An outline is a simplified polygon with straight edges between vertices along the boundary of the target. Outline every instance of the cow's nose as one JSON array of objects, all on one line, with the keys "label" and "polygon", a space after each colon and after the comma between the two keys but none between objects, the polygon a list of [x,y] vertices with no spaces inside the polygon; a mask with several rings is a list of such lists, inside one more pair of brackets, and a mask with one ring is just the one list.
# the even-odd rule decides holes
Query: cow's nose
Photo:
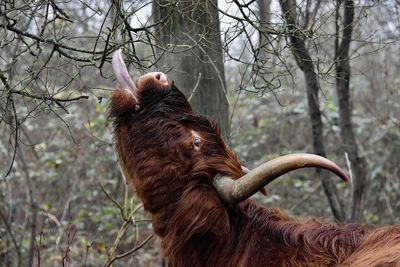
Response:
[{"label": "cow's nose", "polygon": [[154,75],[154,77],[162,83],[166,83],[167,81],[167,77],[164,73],[160,72],[155,72]]}]

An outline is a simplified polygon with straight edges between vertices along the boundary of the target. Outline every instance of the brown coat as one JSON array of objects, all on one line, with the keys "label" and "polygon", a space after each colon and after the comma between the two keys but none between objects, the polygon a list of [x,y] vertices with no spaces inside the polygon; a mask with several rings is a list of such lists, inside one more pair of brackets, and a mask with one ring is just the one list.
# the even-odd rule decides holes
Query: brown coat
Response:
[{"label": "brown coat", "polygon": [[249,200],[234,206],[226,205],[220,198],[212,185],[213,177],[218,173],[236,178],[243,176],[240,162],[236,155],[226,144],[222,138],[218,126],[207,118],[193,114],[190,106],[184,95],[171,83],[159,85],[153,77],[147,77],[138,84],[138,98],[141,103],[136,103],[129,91],[122,89],[115,90],[112,95],[110,109],[110,117],[114,120],[116,148],[125,173],[133,184],[139,198],[143,201],[144,207],[151,217],[154,231],[161,238],[163,253],[169,258],[169,265],[178,267],[215,266],[233,267],[244,266],[399,266],[400,258],[400,226],[387,226],[376,229],[370,226],[352,224],[348,225],[339,225],[313,219],[308,221],[290,219],[286,213],[278,209],[266,209]]}]

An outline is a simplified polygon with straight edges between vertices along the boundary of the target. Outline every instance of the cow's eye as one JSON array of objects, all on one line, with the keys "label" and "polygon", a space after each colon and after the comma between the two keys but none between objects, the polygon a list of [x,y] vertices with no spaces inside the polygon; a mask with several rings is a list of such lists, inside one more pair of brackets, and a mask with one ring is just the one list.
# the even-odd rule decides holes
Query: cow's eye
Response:
[{"label": "cow's eye", "polygon": [[196,137],[193,141],[193,143],[195,147],[199,147],[201,143],[201,142],[200,138]]}]

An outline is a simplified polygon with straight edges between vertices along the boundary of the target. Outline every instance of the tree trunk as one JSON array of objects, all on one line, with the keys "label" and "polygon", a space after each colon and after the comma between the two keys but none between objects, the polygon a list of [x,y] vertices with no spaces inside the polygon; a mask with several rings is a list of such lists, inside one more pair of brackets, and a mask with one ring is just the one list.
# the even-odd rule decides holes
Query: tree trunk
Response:
[{"label": "tree trunk", "polygon": [[[300,27],[296,21],[297,16],[296,11],[296,4],[294,0],[279,0],[283,16],[285,20],[288,31],[288,35],[290,39],[292,52],[299,67],[303,72],[305,77],[306,82],[308,106],[309,106],[309,114],[312,126],[313,148],[316,154],[326,157],[326,152],[323,140],[323,127],[319,105],[318,94],[320,89],[317,74],[310,54],[305,44],[305,37],[302,35]],[[345,221],[345,216],[343,210],[343,205],[341,201],[336,187],[330,178],[328,173],[317,169],[317,174],[321,179],[323,188],[329,202],[334,217],[339,221]]]},{"label": "tree trunk", "polygon": [[335,46],[336,80],[336,85],[339,109],[339,120],[341,132],[341,136],[345,150],[348,154],[351,163],[353,176],[352,179],[353,188],[352,195],[352,205],[349,217],[351,221],[358,222],[362,220],[363,207],[364,203],[364,193],[367,183],[367,163],[364,157],[360,156],[358,152],[358,148],[353,129],[351,117],[352,117],[350,93],[349,91],[350,75],[349,50],[352,36],[352,32],[354,20],[354,4],[353,0],[346,0],[343,7],[344,11],[343,28],[343,33],[341,42],[339,47],[339,29],[338,24],[339,8],[342,1],[338,1],[336,20],[336,39]]},{"label": "tree trunk", "polygon": [[217,5],[217,0],[185,0],[174,1],[170,0],[153,1],[153,16],[155,21],[159,21],[166,18],[165,22],[157,26],[155,34],[158,44],[157,54],[161,57],[158,65],[159,69],[166,70],[179,89],[188,97],[195,112],[209,116],[216,120],[220,125],[224,136],[228,136],[230,127],[229,116],[229,104],[226,97],[225,77],[224,73],[223,56]]},{"label": "tree trunk", "polygon": [[269,43],[269,41],[266,35],[267,29],[271,19],[271,0],[257,0],[257,4],[259,8],[259,20],[260,26],[259,24],[260,34],[260,45],[259,43],[260,49],[260,55],[262,60],[266,60],[265,52],[262,50],[266,50],[267,46]]}]

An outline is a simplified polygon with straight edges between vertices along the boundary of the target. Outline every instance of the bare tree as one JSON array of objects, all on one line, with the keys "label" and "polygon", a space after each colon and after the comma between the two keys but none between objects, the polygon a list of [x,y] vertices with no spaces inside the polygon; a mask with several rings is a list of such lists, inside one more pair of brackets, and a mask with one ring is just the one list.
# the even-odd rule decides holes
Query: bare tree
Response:
[{"label": "bare tree", "polygon": [[260,49],[265,49],[265,45],[266,47],[270,42],[267,37],[269,37],[264,33],[268,31],[269,25],[271,22],[271,0],[257,0],[258,9],[259,17],[260,36],[259,39],[260,37],[259,43],[260,41]]},{"label": "bare tree", "polygon": [[[353,128],[350,91],[350,59],[349,52],[352,35],[354,20],[354,1],[350,0],[344,1],[337,1],[336,18],[335,58],[336,76],[336,89],[338,97],[339,115],[339,120],[340,124],[342,141],[344,145],[344,149],[348,153],[352,168],[353,173],[352,180],[352,205],[349,219],[352,221],[362,221],[363,217],[364,197],[368,175],[368,166],[364,157],[360,155]],[[340,30],[339,24],[340,6],[342,5],[344,14],[342,30]],[[340,32],[342,32],[341,43],[339,39]]]},{"label": "bare tree", "polygon": [[[307,96],[309,110],[308,111],[312,126],[313,147],[315,153],[322,156],[326,157],[326,151],[323,138],[323,126],[319,104],[318,95],[320,88],[318,78],[313,61],[307,48],[305,42],[305,36],[301,33],[303,32],[301,27],[297,22],[296,2],[293,0],[280,0],[281,11],[286,23],[288,38],[290,39],[291,49],[297,64],[304,74],[306,82]],[[343,209],[343,205],[338,196],[337,190],[331,179],[329,179],[328,174],[317,169],[317,173],[321,178],[323,188],[328,198],[333,214],[337,220],[344,221],[345,217]]]}]

